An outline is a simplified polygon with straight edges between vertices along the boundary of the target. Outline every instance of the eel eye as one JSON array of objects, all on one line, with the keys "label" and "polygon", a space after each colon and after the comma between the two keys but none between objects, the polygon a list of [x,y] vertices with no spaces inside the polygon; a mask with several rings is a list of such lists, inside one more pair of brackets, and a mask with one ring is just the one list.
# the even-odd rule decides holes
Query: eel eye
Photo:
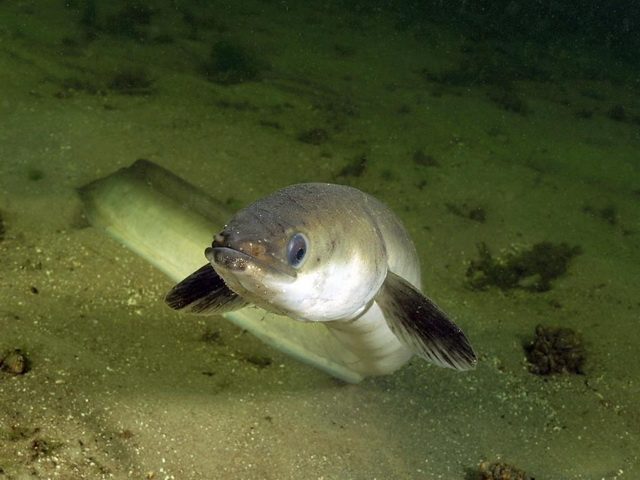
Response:
[{"label": "eel eye", "polygon": [[299,268],[303,265],[305,261],[307,256],[308,244],[308,239],[304,234],[300,233],[296,233],[291,239],[288,245],[288,261],[291,267],[295,268]]}]

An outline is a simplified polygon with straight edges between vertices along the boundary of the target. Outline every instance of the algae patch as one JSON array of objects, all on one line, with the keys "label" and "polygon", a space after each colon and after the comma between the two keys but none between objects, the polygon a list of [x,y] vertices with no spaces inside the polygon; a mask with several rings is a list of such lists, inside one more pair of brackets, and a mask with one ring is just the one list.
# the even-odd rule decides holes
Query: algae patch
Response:
[{"label": "algae patch", "polygon": [[232,85],[249,81],[259,80],[261,76],[262,64],[255,55],[239,44],[228,41],[219,41],[213,45],[209,61],[204,67],[204,72],[210,81],[223,85]]},{"label": "algae patch", "polygon": [[571,246],[565,243],[555,244],[548,242],[542,242],[535,244],[528,250],[515,250],[498,257],[492,256],[485,242],[477,243],[479,259],[470,261],[466,274],[467,283],[473,290],[484,290],[490,287],[497,287],[503,290],[520,289],[532,292],[545,292],[552,288],[551,282],[566,273],[569,264],[573,257],[583,252],[580,246]]}]

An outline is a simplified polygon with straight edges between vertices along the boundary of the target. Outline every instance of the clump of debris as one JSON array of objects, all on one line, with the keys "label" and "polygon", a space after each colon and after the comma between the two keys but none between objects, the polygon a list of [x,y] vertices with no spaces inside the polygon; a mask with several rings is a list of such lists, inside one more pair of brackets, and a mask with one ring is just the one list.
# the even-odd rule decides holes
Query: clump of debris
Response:
[{"label": "clump of debris", "polygon": [[527,480],[525,472],[514,465],[502,462],[491,463],[488,461],[483,461],[480,465],[479,471],[480,475],[480,480]]},{"label": "clump of debris", "polygon": [[580,334],[569,328],[555,327],[546,327],[542,325],[536,325],[535,338],[525,349],[529,363],[529,370],[533,373],[540,375],[565,374],[584,374],[584,365],[586,357],[586,353],[583,340]]}]

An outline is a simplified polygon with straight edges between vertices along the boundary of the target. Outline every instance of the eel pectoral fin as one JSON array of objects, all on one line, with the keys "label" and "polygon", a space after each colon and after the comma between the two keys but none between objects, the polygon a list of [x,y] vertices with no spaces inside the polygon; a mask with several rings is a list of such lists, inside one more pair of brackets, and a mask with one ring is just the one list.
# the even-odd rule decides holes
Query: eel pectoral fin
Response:
[{"label": "eel pectoral fin", "polygon": [[220,276],[216,273],[211,264],[206,264],[173,287],[165,298],[166,304],[173,309],[188,313],[209,315],[230,312],[248,306],[248,302],[228,288]]},{"label": "eel pectoral fin", "polygon": [[475,353],[468,339],[459,327],[432,301],[403,278],[389,271],[386,279],[375,299],[383,313],[389,327],[399,340],[410,348],[418,355],[433,364],[458,370],[470,370],[475,369],[477,362]]}]

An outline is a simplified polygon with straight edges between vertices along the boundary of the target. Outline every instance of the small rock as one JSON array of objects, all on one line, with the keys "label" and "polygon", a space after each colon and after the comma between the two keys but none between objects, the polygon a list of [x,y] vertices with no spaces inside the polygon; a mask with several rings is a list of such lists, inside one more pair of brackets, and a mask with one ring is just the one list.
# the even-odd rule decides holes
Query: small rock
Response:
[{"label": "small rock", "polygon": [[23,352],[19,349],[15,349],[6,354],[0,361],[0,370],[8,373],[14,375],[21,375],[26,373],[29,369],[28,365],[29,363],[27,358]]}]

